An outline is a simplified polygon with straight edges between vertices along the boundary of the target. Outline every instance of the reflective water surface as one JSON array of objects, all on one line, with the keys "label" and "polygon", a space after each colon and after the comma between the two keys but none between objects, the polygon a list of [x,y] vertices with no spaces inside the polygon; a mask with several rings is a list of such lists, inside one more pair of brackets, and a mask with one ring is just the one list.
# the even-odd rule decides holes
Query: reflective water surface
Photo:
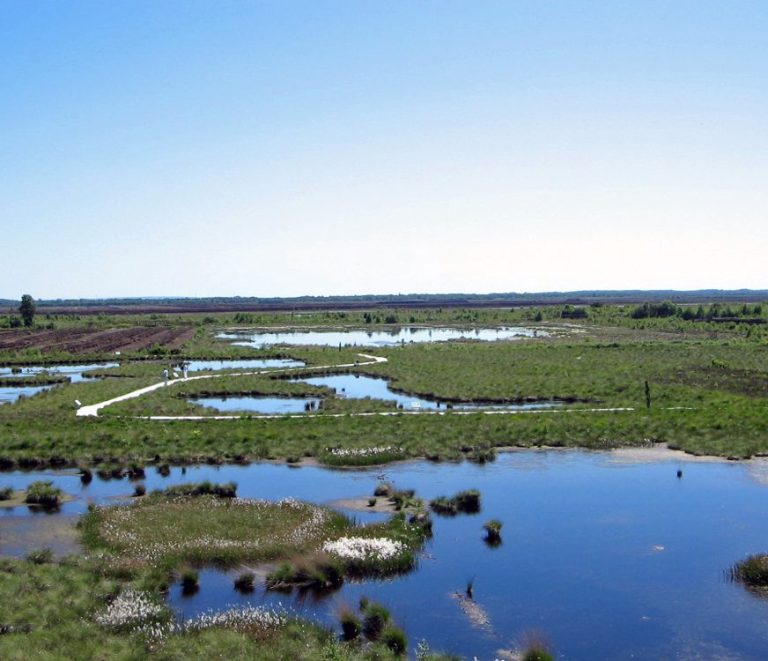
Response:
[{"label": "reflective water surface", "polygon": [[[764,516],[768,493],[766,462],[702,462],[688,458],[619,453],[552,450],[504,452],[491,464],[407,462],[361,470],[333,470],[308,466],[296,469],[268,463],[245,466],[204,466],[173,469],[166,479],[149,467],[144,481],[149,489],[200,479],[237,482],[239,496],[277,499],[290,496],[330,505],[340,498],[370,496],[381,474],[426,499],[475,487],[483,494],[480,514],[435,519],[434,533],[415,572],[397,579],[345,584],[340,591],[326,596],[266,593],[261,587],[246,597],[233,590],[233,574],[203,570],[199,593],[185,598],[175,585],[168,599],[183,617],[235,603],[281,603],[307,616],[332,625],[341,602],[354,607],[362,594],[384,603],[407,632],[412,650],[423,637],[435,648],[485,660],[499,657],[499,651],[517,645],[526,631],[541,631],[561,659],[730,658],[763,659],[768,648],[768,603],[724,579],[723,570],[748,553],[768,551],[768,517]],[[43,522],[83,512],[89,502],[113,502],[132,493],[133,485],[126,480],[95,481],[84,487],[73,471],[1,474],[0,483],[19,489],[35,479],[51,479],[76,498],[63,506],[60,515],[30,515],[26,507],[0,511],[0,551],[6,552],[4,529],[9,520],[25,518]],[[482,524],[493,517],[503,522],[501,547],[490,548],[482,541]],[[474,579],[474,603],[468,604],[456,597]],[[356,512],[359,521],[374,517]]]},{"label": "reflective water surface", "polygon": [[464,339],[470,339],[482,341],[492,341],[549,335],[545,330],[522,327],[478,328],[474,329],[413,327],[398,328],[391,330],[340,330],[336,331],[322,330],[272,332],[247,330],[222,332],[217,335],[218,338],[232,341],[239,346],[249,346],[261,348],[279,344],[294,345],[382,347],[414,342],[435,342]]},{"label": "reflective water surface", "polygon": [[299,367],[305,366],[304,362],[291,359],[227,359],[223,360],[193,360],[187,362],[188,370],[192,372],[210,370],[237,369],[259,370],[262,369],[281,369]]},{"label": "reflective water surface", "polygon": [[[13,367],[8,366],[0,367],[0,377],[5,379],[22,378],[42,374],[60,375],[68,377],[68,383],[77,383],[92,378],[84,374],[90,370],[117,367],[117,363],[99,363],[84,365],[33,365]],[[15,402],[21,397],[28,397],[56,386],[52,384],[40,386],[18,385],[20,386],[8,385],[0,387],[0,404],[6,404]]]},{"label": "reflective water surface", "polygon": [[307,398],[285,397],[257,396],[214,396],[210,397],[189,398],[190,402],[214,409],[219,412],[244,412],[264,414],[289,414],[302,413],[311,408],[316,408],[320,404],[320,399]]}]

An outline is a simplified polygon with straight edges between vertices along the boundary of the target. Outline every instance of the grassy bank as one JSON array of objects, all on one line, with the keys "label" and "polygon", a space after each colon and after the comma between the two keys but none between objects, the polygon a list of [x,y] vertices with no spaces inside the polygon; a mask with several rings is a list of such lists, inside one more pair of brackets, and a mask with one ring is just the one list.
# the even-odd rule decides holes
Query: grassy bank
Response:
[{"label": "grassy bank", "polygon": [[[0,658],[16,661],[31,659],[157,659],[168,660],[222,658],[244,658],[270,661],[275,658],[316,660],[339,659],[344,661],[385,660],[399,658],[383,643],[363,645],[339,643],[336,633],[284,613],[251,609],[232,611],[216,618],[201,618],[175,626],[159,595],[136,590],[128,579],[112,574],[100,562],[71,558],[57,563],[5,560],[0,562]],[[436,660],[449,658],[435,655],[428,657]]]}]

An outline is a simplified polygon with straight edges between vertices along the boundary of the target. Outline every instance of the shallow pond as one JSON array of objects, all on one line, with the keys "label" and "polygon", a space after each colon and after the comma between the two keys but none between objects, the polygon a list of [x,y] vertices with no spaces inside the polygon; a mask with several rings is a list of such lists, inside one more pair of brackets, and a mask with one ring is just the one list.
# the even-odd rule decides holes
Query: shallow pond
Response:
[{"label": "shallow pond", "polygon": [[[117,367],[118,363],[104,363],[100,364],[76,365],[32,365],[13,368],[9,366],[0,367],[0,377],[7,379],[28,377],[46,373],[53,375],[62,375],[67,377],[69,383],[75,383],[94,378],[83,375],[90,370]],[[6,404],[15,402],[21,397],[27,397],[52,388],[54,384],[42,386],[6,386],[0,387],[0,404]]]},{"label": "shallow pond", "polygon": [[303,382],[313,385],[327,387],[335,390],[338,396],[356,399],[369,398],[395,402],[400,408],[413,410],[424,409],[434,410],[445,409],[449,402],[453,409],[520,409],[547,408],[558,405],[553,402],[543,402],[516,404],[479,403],[451,403],[447,400],[431,399],[426,399],[392,390],[386,379],[373,377],[365,375],[344,374],[338,375],[311,377],[307,378],[301,377],[292,380]]},{"label": "shallow pond", "polygon": [[[83,374],[90,370],[117,367],[118,363],[95,363],[97,364],[77,365],[70,365],[66,364],[54,365],[40,365],[18,366],[16,369],[9,366],[0,367],[0,377],[7,378],[19,377],[20,378],[46,373],[53,375],[62,375],[68,377],[70,382],[74,383],[82,381],[89,378]],[[21,370],[14,373],[14,369]]]},{"label": "shallow pond", "polygon": [[[407,632],[412,649],[424,637],[433,648],[490,660],[519,642],[526,631],[541,631],[561,659],[688,658],[764,658],[768,643],[768,603],[725,579],[723,571],[746,554],[768,550],[766,462],[702,462],[676,456],[646,461],[655,455],[556,450],[504,452],[491,464],[408,462],[362,470],[333,470],[314,467],[290,468],[283,464],[174,468],[166,479],[149,467],[144,481],[148,489],[202,479],[238,482],[238,496],[277,499],[289,496],[331,505],[338,498],[369,496],[383,472],[401,488],[415,487],[419,496],[429,498],[473,487],[482,492],[482,513],[435,519],[434,534],[415,572],[398,579],[349,584],[330,596],[266,593],[260,588],[247,597],[233,590],[232,575],[211,570],[201,571],[201,590],[186,598],[175,585],[169,599],[183,617],[237,603],[282,604],[330,625],[341,602],[354,606],[362,594],[384,603]],[[84,512],[88,502],[112,502],[133,492],[128,480],[95,481],[84,487],[75,473],[12,473],[0,475],[0,485],[21,488],[37,479],[51,479],[75,497],[56,515],[31,515],[22,507],[0,514],[0,546],[7,522],[25,517],[49,525],[55,518]],[[502,545],[491,549],[482,542],[481,524],[493,517],[503,521]],[[474,603],[468,604],[455,597],[474,579]],[[357,513],[359,521],[381,516]]]},{"label": "shallow pond", "polygon": [[254,370],[269,369],[282,369],[300,367],[304,366],[305,362],[289,359],[226,359],[224,360],[193,360],[187,362],[188,367],[188,371],[192,372],[209,370],[240,369]]},{"label": "shallow pond", "polygon": [[10,404],[22,397],[28,397],[36,394],[42,391],[52,388],[53,386],[14,386],[4,387],[0,387],[0,405],[5,404]]},{"label": "shallow pond", "polygon": [[485,341],[507,340],[526,337],[547,336],[547,331],[523,327],[478,328],[474,329],[413,327],[399,327],[391,331],[385,330],[369,331],[365,330],[313,331],[293,331],[273,332],[248,330],[223,332],[218,334],[217,338],[233,341],[235,345],[261,348],[279,344],[292,345],[384,347],[414,342],[419,343],[466,339]]},{"label": "shallow pond", "polygon": [[305,398],[258,396],[215,396],[211,397],[190,398],[188,401],[223,413],[242,412],[265,414],[289,414],[302,413],[311,408],[317,408],[320,403],[320,399]]}]

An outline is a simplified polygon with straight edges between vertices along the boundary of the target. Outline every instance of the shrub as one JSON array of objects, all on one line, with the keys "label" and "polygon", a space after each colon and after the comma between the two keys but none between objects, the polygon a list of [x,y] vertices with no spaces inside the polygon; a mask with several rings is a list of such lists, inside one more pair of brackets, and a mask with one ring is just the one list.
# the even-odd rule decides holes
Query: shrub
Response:
[{"label": "shrub", "polygon": [[266,585],[268,589],[279,589],[293,585],[305,587],[326,588],[342,585],[344,576],[343,565],[338,559],[330,557],[324,554],[303,558],[293,563],[282,563],[279,567],[268,574],[266,578]]},{"label": "shrub", "polygon": [[381,636],[382,642],[393,652],[398,655],[402,655],[405,654],[407,647],[407,639],[403,631],[399,628],[389,624],[384,630]]},{"label": "shrub", "polygon": [[53,560],[53,554],[52,550],[48,548],[42,549],[36,549],[31,551],[27,556],[27,560],[32,563],[38,565],[49,563]]},{"label": "shrub", "polygon": [[475,513],[480,511],[480,492],[475,489],[459,492],[454,498],[458,511],[468,513]]},{"label": "shrub", "polygon": [[135,485],[134,490],[133,496],[136,497],[140,497],[145,495],[146,493],[146,489],[145,485],[140,483],[140,484]]},{"label": "shrub", "polygon": [[199,588],[199,576],[197,571],[191,568],[183,569],[181,576],[181,581],[182,589],[185,594],[196,592]]},{"label": "shrub", "polygon": [[448,498],[448,496],[439,496],[429,501],[429,505],[433,512],[447,516],[453,516],[454,514],[458,514],[459,511],[453,498]]},{"label": "shrub", "polygon": [[378,640],[389,620],[390,616],[389,611],[383,606],[377,603],[369,602],[363,612],[364,617],[363,622],[363,631],[366,637],[370,640]]},{"label": "shrub", "polygon": [[373,497],[370,497],[368,500],[368,505],[369,507],[373,507],[375,506],[377,502],[377,498]]},{"label": "shrub", "polygon": [[339,616],[340,623],[342,630],[342,635],[343,639],[348,641],[357,638],[360,634],[362,630],[362,625],[359,619],[355,613],[348,609],[344,609]]},{"label": "shrub", "polygon": [[501,540],[500,532],[502,528],[502,523],[497,519],[491,519],[482,526],[485,531],[487,540],[490,541]]},{"label": "shrub", "polygon": [[412,507],[417,507],[421,505],[421,500],[415,497],[415,490],[411,489],[399,490],[395,491],[391,494],[389,499],[394,505],[396,510],[399,511],[405,508]]},{"label": "shrub", "polygon": [[430,501],[430,508],[438,514],[451,516],[458,513],[458,509],[454,500],[445,496],[440,496]]},{"label": "shrub", "polygon": [[734,580],[740,582],[749,587],[763,589],[768,588],[768,554],[758,554],[752,555],[737,563],[730,569],[730,577]]},{"label": "shrub", "polygon": [[234,586],[236,590],[242,593],[249,593],[254,591],[255,587],[255,576],[253,572],[247,571],[237,575],[234,581]]},{"label": "shrub", "polygon": [[553,661],[554,658],[552,654],[544,648],[536,647],[530,647],[524,651],[520,661]]},{"label": "shrub", "polygon": [[452,516],[460,512],[469,513],[477,513],[480,509],[480,491],[472,489],[460,492],[450,498],[443,496],[438,497],[430,501],[430,508],[435,512],[439,514]]},{"label": "shrub", "polygon": [[8,500],[12,498],[14,491],[12,487],[5,487],[0,490],[0,501]]},{"label": "shrub", "polygon": [[30,484],[25,497],[25,503],[33,505],[38,505],[45,508],[55,508],[60,505],[62,492],[60,488],[54,487],[52,481],[37,481]]},{"label": "shrub", "polygon": [[145,478],[145,471],[143,467],[133,464],[127,469],[127,473],[129,480],[139,480]]},{"label": "shrub", "polygon": [[394,490],[394,486],[389,482],[381,481],[376,487],[374,491],[374,496],[381,497],[389,497],[393,494]]},{"label": "shrub", "polygon": [[209,495],[225,498],[234,498],[236,495],[237,487],[236,483],[232,482],[221,484],[205,481],[198,483],[192,483],[172,486],[157,492],[172,497],[181,497]]},{"label": "shrub", "polygon": [[411,515],[408,521],[410,525],[417,526],[421,528],[425,536],[429,537],[432,533],[433,522],[430,516],[427,512],[418,512]]},{"label": "shrub", "polygon": [[520,657],[521,661],[553,661],[554,657],[553,653],[550,651],[550,647],[545,638],[539,631],[533,631],[524,634],[524,647]]}]

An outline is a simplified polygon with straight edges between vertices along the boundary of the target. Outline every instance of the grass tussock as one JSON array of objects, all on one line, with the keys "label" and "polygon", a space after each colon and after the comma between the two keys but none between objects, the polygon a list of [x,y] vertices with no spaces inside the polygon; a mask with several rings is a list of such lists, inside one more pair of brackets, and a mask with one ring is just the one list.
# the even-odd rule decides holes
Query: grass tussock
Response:
[{"label": "grass tussock", "polygon": [[479,512],[481,507],[480,500],[480,492],[474,489],[459,492],[452,497],[440,496],[430,501],[430,507],[435,513],[446,516],[453,516],[462,513],[473,514]]},{"label": "grass tussock", "polygon": [[45,509],[57,509],[61,503],[63,493],[62,490],[54,486],[52,481],[35,481],[28,486],[25,497],[24,502],[29,505],[33,505],[41,507]]},{"label": "grass tussock", "polygon": [[744,585],[746,587],[753,590],[768,593],[768,554],[755,554],[747,557],[733,565],[728,572],[729,578]]}]

